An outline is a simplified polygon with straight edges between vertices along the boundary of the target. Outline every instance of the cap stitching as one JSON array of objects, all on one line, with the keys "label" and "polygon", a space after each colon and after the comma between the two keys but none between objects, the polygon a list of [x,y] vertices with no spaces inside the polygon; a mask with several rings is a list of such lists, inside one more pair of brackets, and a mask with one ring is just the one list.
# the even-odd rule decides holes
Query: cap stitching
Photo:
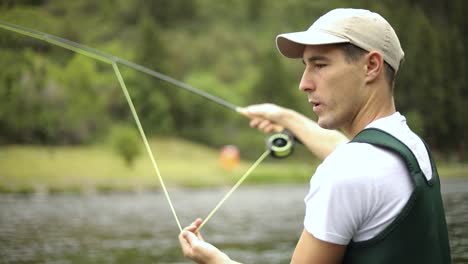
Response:
[{"label": "cap stitching", "polygon": [[389,29],[387,26],[385,29],[386,33],[385,31],[385,36],[383,48],[384,51],[388,51],[389,46],[390,42],[390,34]]},{"label": "cap stitching", "polygon": [[[385,30],[386,31],[385,34],[383,49],[384,55],[387,56],[385,57],[390,56],[389,53],[390,37],[390,33],[391,33],[388,27],[386,27]],[[386,61],[384,58],[384,62],[385,61],[389,62],[389,64],[393,64],[393,62],[387,61],[390,60],[394,61],[393,60],[393,58],[388,57],[387,60]],[[392,65],[392,67],[393,67],[395,68],[396,67]]]},{"label": "cap stitching", "polygon": [[345,36],[342,34],[340,34],[336,32],[324,29],[317,29],[317,30],[333,35],[337,37],[347,39],[345,40],[351,41],[349,37]]}]

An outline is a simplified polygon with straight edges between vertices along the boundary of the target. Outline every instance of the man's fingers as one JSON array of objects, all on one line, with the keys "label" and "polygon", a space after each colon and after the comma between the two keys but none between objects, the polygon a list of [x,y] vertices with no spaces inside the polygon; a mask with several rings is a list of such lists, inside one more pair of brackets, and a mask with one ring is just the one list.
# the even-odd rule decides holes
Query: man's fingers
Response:
[{"label": "man's fingers", "polygon": [[202,223],[202,219],[201,218],[197,218],[191,225],[196,227],[197,229]]},{"label": "man's fingers", "polygon": [[261,123],[263,119],[255,118],[250,121],[250,126],[253,128],[257,128],[259,124],[260,123]]},{"label": "man's fingers", "polygon": [[197,219],[188,226],[183,229],[186,230],[193,232],[201,225],[202,221],[202,220],[203,219],[199,218]]},{"label": "man's fingers", "polygon": [[243,115],[251,119],[260,117],[263,118],[265,117],[266,112],[264,111],[265,107],[264,105],[252,105],[250,106],[238,109],[237,111]]},{"label": "man's fingers", "polygon": [[258,129],[264,132],[269,132],[264,129],[267,128],[270,124],[271,126],[271,122],[268,120],[264,120],[260,122],[257,127],[258,127]]},{"label": "man's fingers", "polygon": [[265,119],[255,118],[250,121],[250,125],[252,128],[256,128],[265,133],[280,132],[281,132],[285,129],[284,127],[280,125]]},{"label": "man's fingers", "polygon": [[189,240],[186,235],[185,233],[189,232],[187,231],[183,231],[179,234],[178,239],[179,237],[179,242],[181,246],[184,256],[189,257],[192,255],[192,247]]},{"label": "man's fingers", "polygon": [[279,125],[276,121],[279,116],[284,109],[276,105],[270,104],[260,104],[258,105],[253,105],[242,108],[238,108],[237,111],[247,117],[251,119],[250,122],[250,127],[255,128],[265,133],[280,132],[284,131],[286,129],[281,125]]},{"label": "man's fingers", "polygon": [[[193,234],[195,236],[191,236],[192,238],[195,237],[202,241],[204,241],[202,236],[201,233],[195,231],[200,227],[201,223],[202,225],[202,220],[203,219],[199,218],[197,219],[183,230],[184,232],[186,231],[189,233]],[[181,233],[182,237],[188,237],[188,235],[186,234]]]},{"label": "man's fingers", "polygon": [[271,124],[272,127],[270,132],[274,132],[279,133],[284,131],[286,129],[282,126],[274,123]]},{"label": "man's fingers", "polygon": [[182,236],[186,242],[190,245],[193,245],[194,241],[196,241],[198,239],[193,232],[187,231],[183,231],[182,234]]},{"label": "man's fingers", "polygon": [[263,132],[266,133],[270,133],[274,132],[274,124],[270,124],[272,123],[269,124],[263,128]]}]

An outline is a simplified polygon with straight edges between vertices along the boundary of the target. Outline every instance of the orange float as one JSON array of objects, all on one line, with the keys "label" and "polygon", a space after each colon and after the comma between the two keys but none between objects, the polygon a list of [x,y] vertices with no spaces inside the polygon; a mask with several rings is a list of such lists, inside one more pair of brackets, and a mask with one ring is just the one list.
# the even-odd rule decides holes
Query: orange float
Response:
[{"label": "orange float", "polygon": [[220,163],[222,168],[229,171],[236,169],[239,165],[240,159],[240,154],[239,149],[235,146],[231,145],[227,145],[222,148],[220,154]]}]

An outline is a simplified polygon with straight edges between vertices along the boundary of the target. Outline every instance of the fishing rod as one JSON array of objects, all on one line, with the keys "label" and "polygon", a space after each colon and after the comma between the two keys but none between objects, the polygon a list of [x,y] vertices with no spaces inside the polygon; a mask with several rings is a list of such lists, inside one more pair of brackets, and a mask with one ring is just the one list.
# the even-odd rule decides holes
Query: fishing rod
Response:
[{"label": "fishing rod", "polygon": [[[42,40],[61,47],[108,64],[121,64],[154,77],[199,96],[233,111],[239,113],[242,108],[223,99],[196,88],[188,84],[173,78],[160,72],[153,70],[141,65],[121,58],[92,48],[79,43],[50,34],[6,22],[0,20],[0,27],[5,29],[11,31],[37,39]],[[273,135],[267,138],[266,147],[271,150],[271,156],[278,158],[283,158],[289,156],[292,152],[296,140],[291,133],[285,131]]]},{"label": "fishing rod", "polygon": [[17,25],[6,22],[0,20],[0,27],[12,31],[38,39],[42,40],[75,52],[98,60],[109,64],[118,63],[147,74],[164,81],[209,100],[234,111],[238,111],[240,107],[235,105],[220,98],[175,79],[169,76],[133,62],[121,58],[86,46],[60,37],[42,32]]},{"label": "fishing rod", "polygon": [[[240,113],[242,108],[227,101],[168,76],[164,74],[135,63],[118,57],[60,37],[24,27],[6,22],[0,20],[0,28],[1,28],[47,42],[111,65],[118,80],[131,111],[142,139],[160,183],[180,231],[183,231],[175,210],[153,154],[129,93],[118,67],[118,64],[121,64],[169,83],[231,110]],[[295,140],[294,136],[286,131],[267,136],[266,145],[266,150],[260,157],[240,179],[210,213],[198,229],[198,230],[208,221],[224,202],[248,176],[266,157],[270,155],[277,158],[284,158],[290,155],[292,152]]]}]

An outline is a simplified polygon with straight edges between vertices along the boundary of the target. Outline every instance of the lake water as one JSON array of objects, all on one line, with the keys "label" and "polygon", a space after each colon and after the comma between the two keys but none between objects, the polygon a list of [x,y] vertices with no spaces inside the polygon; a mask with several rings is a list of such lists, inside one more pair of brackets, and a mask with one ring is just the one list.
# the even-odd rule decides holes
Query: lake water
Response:
[{"label": "lake water", "polygon": [[[179,231],[163,194],[158,192],[144,193],[91,194],[83,195],[62,194],[58,195],[0,195],[0,263],[190,263],[183,258],[177,239]],[[303,198],[307,191],[307,185],[282,185],[280,186],[241,186],[205,226],[202,231],[205,239],[219,247],[234,259],[247,263],[288,263],[302,227],[303,213],[304,209]],[[454,263],[468,263],[468,179],[451,179],[443,182],[443,194],[449,228]],[[224,188],[191,190],[183,189],[169,189],[171,197],[183,226],[187,225],[197,217],[205,217],[228,190]]]}]

